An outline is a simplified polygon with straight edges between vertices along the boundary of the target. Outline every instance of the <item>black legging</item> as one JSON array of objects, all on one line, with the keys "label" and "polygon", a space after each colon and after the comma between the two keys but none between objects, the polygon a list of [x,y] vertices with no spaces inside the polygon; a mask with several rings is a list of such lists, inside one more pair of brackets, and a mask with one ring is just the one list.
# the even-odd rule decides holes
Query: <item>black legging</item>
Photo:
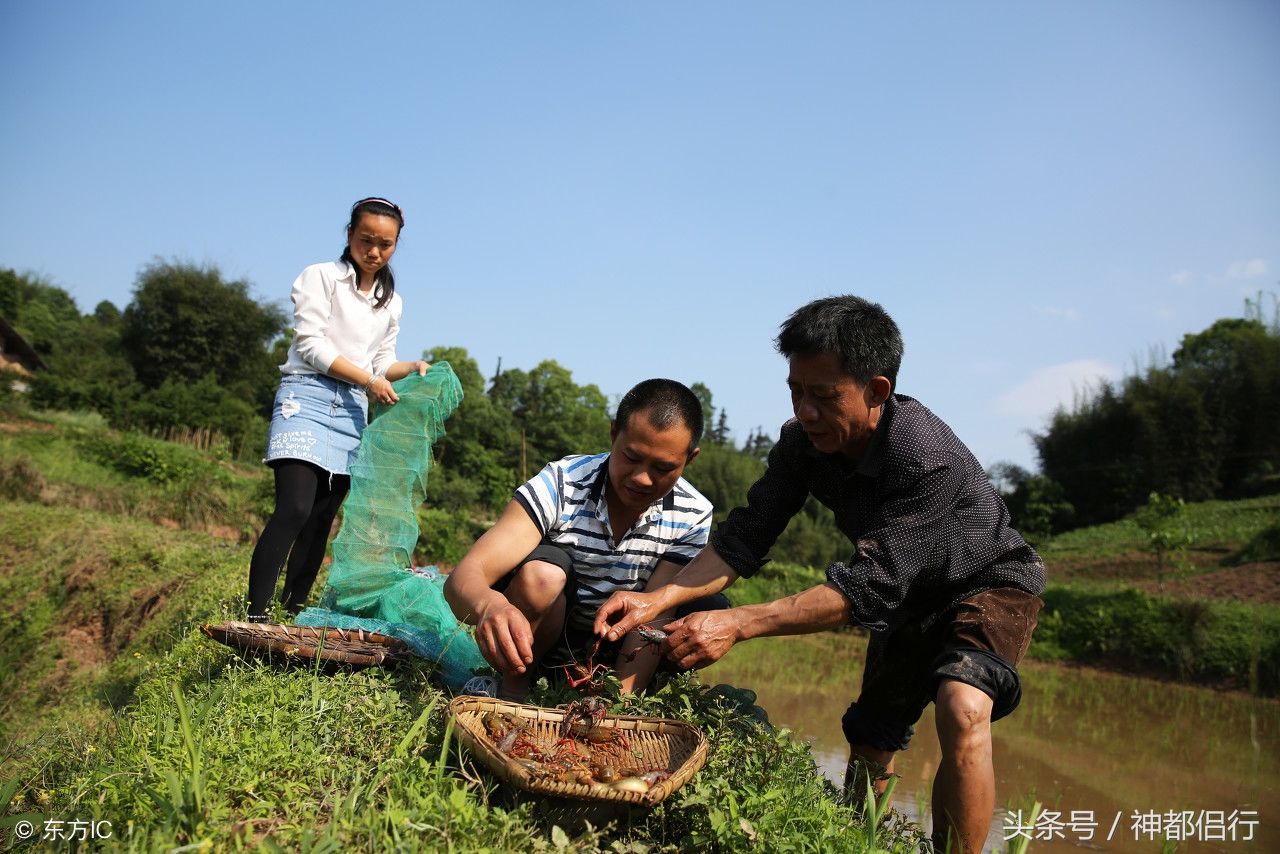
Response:
[{"label": "black legging", "polygon": [[301,612],[323,560],[332,523],[348,491],[350,480],[347,475],[333,475],[317,466],[300,460],[284,459],[272,464],[275,474],[276,507],[254,550],[249,571],[249,600],[248,613],[251,618],[264,616],[273,595],[281,566],[288,558],[282,602],[289,614]]}]

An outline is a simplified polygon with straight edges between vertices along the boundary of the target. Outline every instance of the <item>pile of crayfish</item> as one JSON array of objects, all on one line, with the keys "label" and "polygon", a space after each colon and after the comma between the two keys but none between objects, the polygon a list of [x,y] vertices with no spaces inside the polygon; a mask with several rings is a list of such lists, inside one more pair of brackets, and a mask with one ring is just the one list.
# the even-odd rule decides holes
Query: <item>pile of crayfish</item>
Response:
[{"label": "pile of crayfish", "polygon": [[588,697],[570,703],[566,708],[556,740],[549,746],[540,745],[534,738],[530,720],[492,710],[481,718],[486,732],[500,752],[510,757],[537,779],[604,787],[612,790],[643,793],[669,777],[671,773],[663,768],[644,768],[623,731],[602,724],[608,708],[602,698]]},{"label": "pile of crayfish", "polygon": [[[584,661],[561,666],[567,684],[585,694],[601,694],[605,689],[605,675],[609,669],[606,664],[594,662],[604,638],[595,641]],[[623,654],[626,661],[633,661],[642,648],[658,648],[669,638],[666,632],[648,625],[642,625],[633,631],[642,643],[629,653]]]}]

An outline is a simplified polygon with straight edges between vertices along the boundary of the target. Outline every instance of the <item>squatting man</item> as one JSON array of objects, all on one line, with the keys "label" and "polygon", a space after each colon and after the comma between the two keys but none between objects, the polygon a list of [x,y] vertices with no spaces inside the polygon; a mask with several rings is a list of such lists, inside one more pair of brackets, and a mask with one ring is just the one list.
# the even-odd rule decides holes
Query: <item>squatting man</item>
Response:
[{"label": "squatting man", "polygon": [[[482,654],[501,675],[497,696],[523,702],[535,674],[557,675],[557,670],[595,659],[614,664],[624,690],[631,692],[645,687],[660,662],[659,652],[634,635],[602,645],[592,625],[598,608],[614,591],[652,591],[669,582],[707,543],[713,505],[682,477],[685,468],[698,454],[704,421],[701,403],[689,388],[671,379],[650,379],[636,385],[621,399],[611,428],[612,442],[609,453],[571,456],[550,464],[519,488],[497,523],[479,538],[448,578],[443,592],[457,618],[477,625],[476,638]],[[728,600],[718,595],[681,604],[678,614],[727,607]],[[649,621],[657,626],[673,615],[655,612]]]}]

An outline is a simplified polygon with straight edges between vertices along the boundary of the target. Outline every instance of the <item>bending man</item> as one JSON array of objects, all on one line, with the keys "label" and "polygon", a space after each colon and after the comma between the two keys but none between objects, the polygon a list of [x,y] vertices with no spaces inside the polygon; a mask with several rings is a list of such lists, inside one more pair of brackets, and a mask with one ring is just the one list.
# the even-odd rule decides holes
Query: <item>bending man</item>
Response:
[{"label": "bending man", "polygon": [[1021,695],[1017,665],[1026,652],[1041,604],[1045,570],[1038,554],[1010,527],[1008,513],[975,458],[950,429],[917,400],[894,393],[903,346],[897,326],[880,306],[850,295],[817,300],[797,310],[783,325],[775,344],[789,363],[788,383],[795,418],[784,425],[763,476],[749,489],[746,507],[735,508],[711,536],[711,545],[664,587],[647,593],[617,593],[599,610],[594,629],[612,639],[654,616],[756,573],[774,542],[811,494],[833,511],[837,525],[856,546],[851,559],[828,568],[827,582],[777,601],[687,616],[669,625],[666,654],[682,667],[703,666],[720,658],[738,641],[761,636],[811,633],[858,622],[872,630],[861,692],[841,721],[852,752],[846,784],[857,783],[858,763],[889,774],[896,751],[905,748],[926,705],[933,701],[943,756],[933,789],[934,840],[939,849],[982,851],[995,804],[990,723],[1014,710]]}]

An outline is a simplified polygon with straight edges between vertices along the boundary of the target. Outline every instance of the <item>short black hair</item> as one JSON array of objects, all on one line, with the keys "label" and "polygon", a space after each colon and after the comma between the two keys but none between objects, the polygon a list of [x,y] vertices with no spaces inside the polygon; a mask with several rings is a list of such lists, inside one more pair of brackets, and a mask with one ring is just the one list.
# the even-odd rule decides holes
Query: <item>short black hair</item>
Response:
[{"label": "short black hair", "polygon": [[876,376],[888,377],[895,391],[903,353],[902,336],[896,324],[881,305],[853,295],[840,295],[815,300],[798,309],[783,323],[775,342],[777,350],[787,359],[798,354],[809,355],[829,353],[838,357],[844,369],[860,383],[866,385]]},{"label": "short black hair", "polygon": [[671,379],[653,378],[638,383],[623,396],[617,407],[614,422],[616,429],[625,429],[631,416],[638,412],[646,412],[649,423],[654,427],[661,430],[669,428],[678,418],[692,433],[689,449],[690,453],[698,447],[703,432],[704,420],[702,405],[697,396],[682,383]]}]

